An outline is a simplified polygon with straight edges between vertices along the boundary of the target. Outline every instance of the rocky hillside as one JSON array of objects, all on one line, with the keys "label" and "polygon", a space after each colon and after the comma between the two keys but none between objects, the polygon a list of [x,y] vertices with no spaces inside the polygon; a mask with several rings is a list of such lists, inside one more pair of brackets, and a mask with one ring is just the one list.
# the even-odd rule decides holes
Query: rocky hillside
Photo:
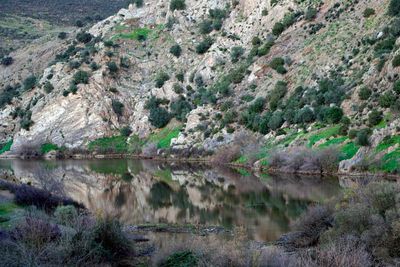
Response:
[{"label": "rocky hillside", "polygon": [[340,171],[382,171],[390,173],[399,172],[400,140],[400,80],[398,76],[400,59],[397,51],[400,43],[400,0],[371,1],[361,0],[332,1],[328,0],[244,0],[240,1],[148,0],[143,3],[138,1],[114,15],[89,27],[70,32],[68,39],[55,41],[17,51],[10,55],[18,60],[0,67],[3,89],[0,102],[2,152],[9,155],[55,151],[75,151],[131,153],[147,155],[165,155],[202,156],[214,153],[216,158],[243,164],[277,167],[290,166],[288,170],[309,170],[313,162],[301,165],[296,163],[296,158],[306,157],[321,161],[321,149],[328,148],[340,163]]}]

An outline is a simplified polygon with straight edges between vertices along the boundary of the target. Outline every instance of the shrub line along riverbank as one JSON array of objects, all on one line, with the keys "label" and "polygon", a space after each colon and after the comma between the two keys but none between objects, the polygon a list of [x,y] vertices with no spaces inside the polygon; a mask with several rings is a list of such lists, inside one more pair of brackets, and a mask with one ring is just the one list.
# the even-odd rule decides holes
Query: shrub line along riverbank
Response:
[{"label": "shrub line along riverbank", "polygon": [[[306,176],[343,176],[360,177],[371,176],[389,179],[400,179],[400,174],[392,174],[381,172],[348,172],[332,171],[328,172],[322,171],[290,171],[268,167],[269,166],[259,166],[257,167],[253,165],[232,162],[226,163],[218,162],[214,162],[211,157],[204,158],[164,157],[149,156],[118,153],[112,154],[74,154],[67,157],[63,157],[59,159],[71,159],[76,160],[89,159],[126,159],[149,160],[163,162],[188,163],[199,163],[211,165],[224,166],[235,168],[240,168],[252,171],[264,172],[272,174],[296,174]],[[22,159],[17,155],[0,155],[0,159]],[[52,157],[48,157],[43,157],[25,158],[21,158],[27,160],[36,159],[57,160],[60,158]]]}]

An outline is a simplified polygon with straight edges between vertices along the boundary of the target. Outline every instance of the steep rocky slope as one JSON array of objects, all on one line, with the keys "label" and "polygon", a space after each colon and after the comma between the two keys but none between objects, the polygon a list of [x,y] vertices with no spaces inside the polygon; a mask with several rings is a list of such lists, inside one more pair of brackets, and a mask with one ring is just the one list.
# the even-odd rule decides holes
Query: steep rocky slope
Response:
[{"label": "steep rocky slope", "polygon": [[[223,148],[225,158],[242,164],[271,165],[273,150],[284,150],[290,155],[300,155],[297,148],[304,147],[314,150],[332,147],[339,151],[340,171],[364,170],[394,172],[399,172],[399,104],[400,84],[397,80],[400,61],[397,51],[399,44],[399,1],[332,1],[328,0],[304,1],[283,0],[279,1],[194,1],[188,0],[148,1],[138,7],[133,4],[89,28],[71,34],[75,39],[52,45],[56,49],[63,49],[42,73],[32,72],[37,77],[28,77],[22,61],[0,69],[5,84],[12,84],[7,90],[13,101],[3,101],[1,119],[3,150],[12,149],[8,154],[17,154],[35,150],[45,153],[51,150],[77,149],[101,152],[127,152],[149,154],[179,154],[187,156],[205,155]],[[34,52],[39,66],[51,62],[38,47]],[[283,161],[292,164],[291,158]],[[19,80],[23,86],[14,85]]]}]

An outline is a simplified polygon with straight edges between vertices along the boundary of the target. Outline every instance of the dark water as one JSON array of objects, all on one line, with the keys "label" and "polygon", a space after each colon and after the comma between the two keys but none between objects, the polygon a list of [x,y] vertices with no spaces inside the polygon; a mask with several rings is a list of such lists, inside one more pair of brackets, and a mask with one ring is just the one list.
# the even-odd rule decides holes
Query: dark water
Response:
[{"label": "dark water", "polygon": [[44,161],[0,160],[0,172],[8,172],[24,182],[28,182],[60,194],[66,195],[83,204],[94,213],[112,216],[127,224],[161,223],[188,224],[203,226],[223,226],[229,229],[242,228],[250,239],[260,241],[271,241],[290,230],[290,224],[310,205],[328,200],[338,194],[340,190],[339,181],[335,178],[331,178],[283,176],[255,175],[247,171],[207,166],[198,164],[166,163],[151,161],[129,160],[78,160]]}]

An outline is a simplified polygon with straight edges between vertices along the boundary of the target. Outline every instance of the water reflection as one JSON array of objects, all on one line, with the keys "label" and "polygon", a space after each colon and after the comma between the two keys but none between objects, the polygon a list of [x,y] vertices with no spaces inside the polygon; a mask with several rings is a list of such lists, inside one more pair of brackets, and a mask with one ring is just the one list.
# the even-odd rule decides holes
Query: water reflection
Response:
[{"label": "water reflection", "polygon": [[0,160],[0,171],[11,172],[19,179],[61,194],[65,194],[82,203],[89,209],[97,213],[113,216],[127,224],[158,223],[167,223],[205,225],[221,225],[228,228],[240,226],[246,229],[250,238],[259,241],[275,240],[281,234],[288,231],[291,223],[312,203],[324,201],[337,195],[340,189],[337,179],[266,176],[261,175],[257,176],[242,170],[237,171],[227,168],[213,168],[199,164],[163,163],[152,161],[124,160],[36,161]]}]

